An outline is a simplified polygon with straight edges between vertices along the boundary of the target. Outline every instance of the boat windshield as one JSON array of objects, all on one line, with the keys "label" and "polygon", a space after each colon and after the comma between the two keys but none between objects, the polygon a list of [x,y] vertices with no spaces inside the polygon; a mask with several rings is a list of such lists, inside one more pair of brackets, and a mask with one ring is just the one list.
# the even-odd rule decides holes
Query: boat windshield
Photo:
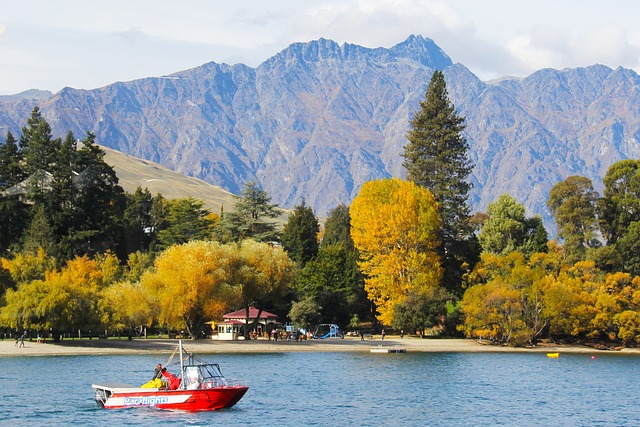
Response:
[{"label": "boat windshield", "polygon": [[184,368],[184,385],[186,389],[207,388],[223,386],[229,385],[221,372],[218,364],[200,364],[198,365],[186,365]]}]

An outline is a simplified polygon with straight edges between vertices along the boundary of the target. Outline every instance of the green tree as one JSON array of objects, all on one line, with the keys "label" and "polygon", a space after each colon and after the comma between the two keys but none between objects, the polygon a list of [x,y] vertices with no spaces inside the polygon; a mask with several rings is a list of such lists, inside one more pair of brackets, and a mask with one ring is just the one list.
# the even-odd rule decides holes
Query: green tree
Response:
[{"label": "green tree", "polygon": [[21,150],[24,156],[26,174],[30,175],[38,171],[44,171],[51,172],[52,167],[56,164],[61,146],[61,141],[58,139],[53,139],[50,126],[42,116],[38,106],[32,110],[32,115],[27,121],[27,126],[22,128],[22,134],[20,140]]},{"label": "green tree", "polygon": [[608,245],[614,244],[627,233],[630,224],[635,221],[640,221],[640,160],[623,160],[612,165],[608,170],[603,181],[605,186],[600,208],[600,226]]},{"label": "green tree", "polygon": [[19,149],[16,141],[12,134],[8,131],[5,143],[0,146],[0,218],[3,218],[0,222],[0,254],[5,254],[12,246],[17,248],[20,237],[28,223],[29,215],[29,206],[24,202],[19,194],[2,194],[2,190],[8,189],[22,181],[25,177],[21,166],[22,160],[22,155]]},{"label": "green tree", "polygon": [[[51,173],[53,179],[50,190],[46,195],[46,215],[50,222],[57,240],[60,240],[63,236],[67,234],[68,230],[74,227],[74,215],[76,215],[76,190],[74,186],[74,180],[76,172],[77,142],[72,132],[69,132],[66,137],[61,146],[57,161],[52,167]],[[60,251],[69,254],[73,253],[73,248],[65,248]]]},{"label": "green tree", "polygon": [[167,248],[172,245],[186,243],[193,240],[211,240],[213,228],[213,224],[208,217],[210,213],[207,209],[203,208],[203,202],[190,197],[186,198],[178,199],[169,202],[168,214],[167,218],[168,226],[159,232],[158,237],[161,247]]},{"label": "green tree", "polygon": [[304,267],[318,252],[318,243],[319,223],[313,212],[312,208],[305,205],[304,201],[296,207],[294,211],[290,216],[281,235],[281,240],[283,247],[291,259],[295,261],[300,267]]},{"label": "green tree", "polygon": [[29,228],[25,230],[23,250],[28,253],[35,254],[42,248],[48,255],[57,256],[57,251],[54,233],[52,228],[46,216],[44,208],[39,205],[34,208],[34,215]]},{"label": "green tree", "polygon": [[25,175],[21,166],[21,162],[23,157],[18,147],[17,142],[12,134],[8,131],[4,145],[0,145],[0,190],[6,189],[18,183],[24,179]]},{"label": "green tree", "polygon": [[289,313],[289,317],[295,325],[301,328],[306,328],[308,329],[321,322],[320,307],[318,303],[311,297],[308,297],[302,300],[294,302]]},{"label": "green tree", "polygon": [[622,270],[634,276],[640,276],[640,221],[632,221],[627,228],[627,233],[616,241],[615,247],[616,251],[620,257]]},{"label": "green tree", "polygon": [[138,186],[133,194],[126,193],[127,201],[123,219],[125,234],[126,253],[131,253],[137,251],[144,251],[148,250],[155,236],[153,228],[152,216],[153,198],[148,189],[143,189]]},{"label": "green tree", "polygon": [[344,204],[340,204],[335,208],[330,211],[324,225],[324,233],[322,243],[328,245],[338,243],[342,243],[348,250],[353,250],[354,247],[350,232],[350,218],[349,207]]},{"label": "green tree", "polygon": [[95,142],[95,136],[87,132],[87,137],[81,141],[81,148],[78,149],[75,169],[78,174],[73,180],[75,193],[72,226],[63,240],[72,250],[73,254],[93,254],[112,249],[123,259],[125,255],[120,244],[123,238],[122,219],[126,201],[123,188],[118,184],[118,179],[113,168],[104,161],[105,152]]},{"label": "green tree", "polygon": [[518,203],[514,198],[507,194],[502,194],[497,201],[490,203],[487,209],[489,217],[483,224],[478,239],[484,252],[502,255],[506,255],[514,251],[519,251],[529,255],[536,252],[546,251],[546,234],[540,218],[536,219],[526,218],[524,206]]},{"label": "green tree", "polygon": [[571,176],[553,187],[550,192],[547,205],[554,216],[558,230],[558,234],[564,241],[565,254],[570,264],[585,259],[587,249],[601,246],[598,239],[599,229],[596,213],[599,196],[589,179],[581,176]]},{"label": "green tree", "polygon": [[366,318],[370,313],[366,294],[364,290],[364,281],[355,262],[355,252],[345,248],[345,244],[341,243],[323,244],[317,256],[310,260],[300,272],[297,278],[295,288],[299,300],[311,299],[319,304],[322,323],[334,323],[344,326],[348,324],[351,316],[355,314]]},{"label": "green tree", "polygon": [[443,288],[434,288],[429,290],[428,294],[421,293],[417,294],[413,293],[408,294],[404,300],[397,304],[394,308],[394,314],[391,326],[396,329],[400,330],[417,331],[422,336],[427,328],[440,324],[442,318],[446,315],[447,309],[446,303],[448,296]]},{"label": "green tree", "polygon": [[266,191],[260,189],[256,182],[247,182],[241,196],[236,197],[236,201],[233,212],[225,213],[222,217],[217,229],[218,240],[225,242],[238,242],[248,238],[262,242],[277,241],[276,223],[267,220],[275,218],[279,215],[276,204],[271,204],[271,198]]},{"label": "green tree", "polygon": [[443,73],[435,70],[427,89],[425,100],[420,103],[420,108],[410,121],[410,130],[407,136],[408,142],[404,149],[403,158],[408,180],[431,191],[435,197],[442,222],[440,239],[442,244],[438,251],[443,260],[445,286],[452,291],[460,293],[463,272],[476,262],[478,255],[472,227],[469,222],[470,209],[467,203],[471,184],[467,180],[473,168],[467,156],[469,147],[463,132],[465,127],[463,118],[456,113],[454,105],[450,102]]}]

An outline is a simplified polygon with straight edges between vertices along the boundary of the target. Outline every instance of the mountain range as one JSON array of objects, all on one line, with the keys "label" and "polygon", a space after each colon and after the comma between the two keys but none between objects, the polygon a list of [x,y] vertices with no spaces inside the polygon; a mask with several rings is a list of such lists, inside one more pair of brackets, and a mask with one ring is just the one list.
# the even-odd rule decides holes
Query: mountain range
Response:
[{"label": "mountain range", "polygon": [[340,203],[349,204],[365,181],[404,174],[402,155],[410,120],[422,100],[434,69],[443,70],[451,100],[466,121],[465,135],[470,145],[469,156],[474,165],[470,202],[473,211],[482,211],[502,193],[509,193],[527,208],[528,215],[541,214],[548,228],[555,230],[545,202],[552,186],[571,175],[586,175],[599,190],[608,167],[617,160],[640,157],[640,78],[633,70],[596,65],[565,70],[543,69],[523,78],[506,77],[492,81],[482,81],[462,64],[455,63],[431,39],[413,35],[391,48],[368,48],[346,43],[342,45],[325,39],[293,44],[253,69],[242,64],[230,65],[213,62],[165,76],[114,83],[91,91],[66,88],[55,94],[37,90],[0,98],[0,131],[19,135],[34,106],[38,104],[56,136],[64,136],[70,129],[80,139],[90,130],[100,144],[219,186],[238,195],[247,181],[257,181],[281,207],[292,208],[303,201],[322,217]]}]

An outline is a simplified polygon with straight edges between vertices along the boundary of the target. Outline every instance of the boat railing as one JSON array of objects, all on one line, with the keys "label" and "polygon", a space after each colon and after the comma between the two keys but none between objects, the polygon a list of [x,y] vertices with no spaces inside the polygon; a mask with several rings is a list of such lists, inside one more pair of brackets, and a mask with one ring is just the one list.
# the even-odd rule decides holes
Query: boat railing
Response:
[{"label": "boat railing", "polygon": [[246,381],[242,380],[231,380],[223,378],[209,378],[202,382],[202,388],[209,388],[230,387],[247,386]]}]

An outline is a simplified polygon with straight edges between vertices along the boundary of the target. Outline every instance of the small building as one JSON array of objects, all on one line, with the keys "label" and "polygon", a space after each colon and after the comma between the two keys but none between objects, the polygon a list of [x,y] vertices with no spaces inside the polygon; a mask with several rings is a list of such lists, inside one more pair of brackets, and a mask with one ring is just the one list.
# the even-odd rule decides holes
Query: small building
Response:
[{"label": "small building", "polygon": [[[240,310],[223,315],[223,321],[218,323],[217,324],[218,340],[233,340],[244,339],[244,330],[246,323],[246,309]],[[260,335],[264,332],[268,332],[268,325],[276,325],[278,316],[272,313],[265,311],[261,311],[259,319],[258,316],[259,309],[250,306],[249,311],[249,323],[253,323],[258,317],[258,329],[257,334]]]}]

